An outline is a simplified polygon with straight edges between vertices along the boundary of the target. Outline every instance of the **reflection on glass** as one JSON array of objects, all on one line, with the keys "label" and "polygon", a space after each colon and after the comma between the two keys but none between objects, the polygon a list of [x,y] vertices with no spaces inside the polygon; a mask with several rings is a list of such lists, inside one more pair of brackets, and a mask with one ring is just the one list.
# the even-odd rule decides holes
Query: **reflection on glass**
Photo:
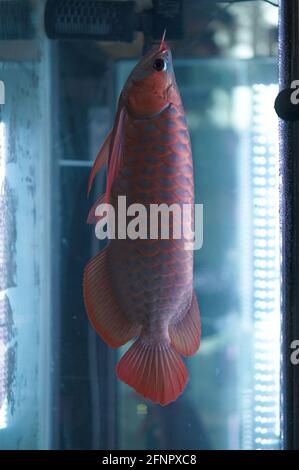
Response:
[{"label": "reflection on glass", "polygon": [[[6,428],[7,422],[7,377],[8,373],[7,368],[7,348],[6,346],[8,338],[7,323],[7,314],[5,292],[2,290],[0,300],[0,429]],[[3,199],[5,174],[5,160],[6,138],[5,122],[0,122],[0,198]],[[1,264],[3,264],[5,243],[4,237],[5,235],[5,231],[2,225],[0,229],[0,254]]]}]

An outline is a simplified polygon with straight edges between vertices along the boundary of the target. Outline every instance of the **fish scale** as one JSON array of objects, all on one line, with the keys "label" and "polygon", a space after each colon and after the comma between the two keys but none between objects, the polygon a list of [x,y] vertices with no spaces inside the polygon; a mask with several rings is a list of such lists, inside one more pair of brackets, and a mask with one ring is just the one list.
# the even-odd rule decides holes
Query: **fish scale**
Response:
[{"label": "fish scale", "polygon": [[[190,306],[192,295],[192,284],[193,260],[192,251],[184,250],[184,240],[156,240],[151,245],[156,255],[147,256],[146,261],[139,254],[148,244],[148,240],[141,240],[135,243],[130,240],[111,241],[108,254],[109,260],[108,264],[113,281],[114,288],[127,315],[132,321],[136,322],[136,308],[138,312],[138,321],[150,329],[153,322],[157,323],[156,315],[161,323],[166,324],[171,320],[175,321],[179,317],[184,315]],[[185,176],[184,169],[186,165],[192,167],[192,157],[188,131],[185,119],[181,119],[184,112],[182,107],[177,106],[174,113],[173,105],[159,116],[150,120],[151,133],[155,143],[145,141],[144,136],[148,134],[149,124],[146,120],[136,120],[127,115],[124,132],[125,137],[123,161],[123,168],[112,187],[112,201],[117,201],[117,196],[127,196],[127,205],[140,202],[143,198],[143,193],[148,191],[142,183],[146,176],[148,168],[155,167],[155,172],[151,178],[150,196],[147,200],[146,207],[150,204],[174,203],[179,204],[193,204],[194,200],[193,187],[193,181],[190,177],[184,187],[186,191],[178,197],[176,191],[182,187],[182,180]],[[172,295],[165,298],[161,303],[160,290],[172,288]],[[171,252],[174,250],[181,253],[181,257],[174,262],[167,262],[167,258],[171,261]],[[160,171],[161,166],[168,163],[169,168],[175,167],[175,172],[170,170],[168,175]],[[139,149],[139,153],[135,151],[135,155],[139,158],[133,162],[126,157],[132,154],[132,149]],[[133,302],[127,292],[139,292],[138,300]],[[149,279],[150,287],[144,288],[144,279]],[[144,160],[144,155],[151,155],[151,161]],[[169,155],[175,155],[176,158],[169,162]],[[175,137],[171,139],[164,139],[168,134]],[[181,142],[185,147],[179,152]],[[151,153],[152,149],[160,149],[160,151]],[[161,185],[161,178],[168,183]],[[124,180],[126,189],[124,193],[123,189]],[[159,277],[153,279],[153,273]],[[164,135],[159,129],[164,128]],[[131,268],[134,264],[133,275]],[[140,141],[145,142],[142,147]],[[150,307],[146,304],[150,300]]]}]

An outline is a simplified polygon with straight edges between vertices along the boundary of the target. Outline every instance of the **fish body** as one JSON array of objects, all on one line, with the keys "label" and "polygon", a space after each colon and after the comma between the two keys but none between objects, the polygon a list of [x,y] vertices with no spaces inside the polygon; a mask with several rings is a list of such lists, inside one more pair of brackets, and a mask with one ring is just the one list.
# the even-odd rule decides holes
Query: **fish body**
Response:
[{"label": "fish body", "polygon": [[[184,389],[188,379],[188,373],[181,356],[189,356],[195,353],[199,346],[201,329],[198,306],[193,287],[193,250],[186,250],[184,236],[176,240],[172,234],[172,223],[170,223],[170,239],[161,239],[160,232],[158,239],[112,239],[104,250],[88,263],[84,275],[84,300],[89,317],[96,330],[109,346],[119,347],[136,337],[136,340],[117,365],[117,376],[146,398],[163,405],[175,400]],[[127,206],[138,203],[149,209],[151,204],[178,204],[181,208],[185,204],[194,205],[194,189],[191,144],[184,111],[175,79],[169,47],[163,42],[158,50],[147,54],[135,68],[128,79],[120,98],[115,126],[99,154],[91,174],[90,187],[95,174],[107,160],[108,172],[106,193],[103,200],[108,201],[116,208],[119,196],[126,196]],[[188,220],[184,219],[184,223],[192,224],[194,214],[191,210]],[[94,218],[95,205],[92,209],[90,220]],[[151,220],[148,215],[148,226]]]}]

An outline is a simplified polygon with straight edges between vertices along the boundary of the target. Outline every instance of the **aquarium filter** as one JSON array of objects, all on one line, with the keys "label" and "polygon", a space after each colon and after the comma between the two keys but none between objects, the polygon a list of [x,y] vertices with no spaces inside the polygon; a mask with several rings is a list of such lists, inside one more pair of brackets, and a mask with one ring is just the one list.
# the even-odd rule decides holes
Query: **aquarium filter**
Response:
[{"label": "aquarium filter", "polygon": [[135,1],[119,1],[83,0],[48,0],[46,5],[45,16],[45,27],[47,35],[51,39],[92,39],[102,41],[113,41],[132,42],[134,38],[134,31],[142,31],[145,35],[154,39],[160,39],[163,33],[164,29],[167,29],[167,35],[168,39],[181,39],[183,32],[183,0],[153,0],[153,8],[138,13]]}]

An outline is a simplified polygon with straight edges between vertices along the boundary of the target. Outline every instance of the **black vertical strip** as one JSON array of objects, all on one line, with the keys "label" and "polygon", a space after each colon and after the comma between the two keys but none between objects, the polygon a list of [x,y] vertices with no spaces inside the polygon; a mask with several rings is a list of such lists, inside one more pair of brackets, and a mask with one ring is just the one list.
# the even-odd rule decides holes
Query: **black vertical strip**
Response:
[{"label": "black vertical strip", "polygon": [[[299,153],[299,123],[289,123],[281,121],[280,126],[280,159],[282,180],[281,205],[282,249],[282,363],[282,418],[283,444],[285,449],[299,449],[299,365],[293,365],[290,360],[291,350],[290,346],[293,340],[299,339],[299,233],[298,229],[299,219],[298,209],[299,199],[299,167],[297,162]],[[298,42],[299,14],[299,0],[280,0],[279,48],[279,60],[280,90],[289,87],[292,80],[299,79],[299,46]]]}]

